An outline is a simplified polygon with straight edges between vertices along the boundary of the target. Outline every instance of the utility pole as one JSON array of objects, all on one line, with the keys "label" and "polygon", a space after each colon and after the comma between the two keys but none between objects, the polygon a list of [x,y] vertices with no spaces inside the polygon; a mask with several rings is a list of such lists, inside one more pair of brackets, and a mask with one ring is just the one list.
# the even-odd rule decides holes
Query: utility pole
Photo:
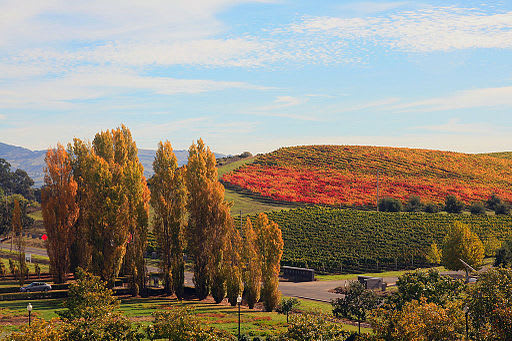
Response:
[{"label": "utility pole", "polygon": [[377,211],[378,212],[379,210],[379,205],[378,207],[379,201],[379,178],[380,170],[377,170],[377,199],[376,197],[377,201],[376,203]]},{"label": "utility pole", "polygon": [[243,224],[242,217],[242,210],[240,210],[240,233],[242,233],[242,228]]}]

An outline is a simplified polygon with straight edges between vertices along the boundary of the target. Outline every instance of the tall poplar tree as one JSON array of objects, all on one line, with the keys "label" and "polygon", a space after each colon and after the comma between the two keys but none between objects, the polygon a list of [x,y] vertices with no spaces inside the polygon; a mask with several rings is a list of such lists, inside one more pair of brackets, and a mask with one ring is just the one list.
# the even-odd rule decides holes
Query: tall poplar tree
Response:
[{"label": "tall poplar tree", "polygon": [[274,222],[269,220],[265,213],[260,213],[255,220],[255,228],[258,240],[258,250],[260,254],[262,262],[262,284],[261,295],[264,305],[266,311],[271,311],[279,304],[280,294],[278,287],[279,283],[280,261],[282,256],[284,243],[282,239],[282,234],[278,225]]},{"label": "tall poplar tree", "polygon": [[243,281],[245,284],[245,298],[250,309],[252,309],[259,300],[260,296],[262,274],[261,269],[262,264],[258,250],[257,237],[252,225],[252,222],[248,216],[245,224],[244,224],[242,233],[243,237],[242,255],[243,273]]},{"label": "tall poplar tree", "polygon": [[12,224],[12,231],[15,248],[17,254],[18,268],[17,274],[19,279],[20,285],[23,285],[25,280],[25,276],[28,275],[28,269],[26,264],[25,255],[25,242],[22,235],[21,209],[17,197],[14,201],[13,215],[11,220]]},{"label": "tall poplar tree", "polygon": [[129,130],[123,125],[118,129],[97,133],[91,146],[75,138],[74,144],[69,147],[72,158],[73,173],[78,183],[78,201],[81,213],[77,222],[77,231],[87,246],[76,248],[79,254],[83,254],[88,269],[113,285],[113,281],[120,271],[123,260],[125,267],[125,273],[130,275],[134,295],[145,286],[145,266],[143,256],[147,239],[147,233],[150,195],[143,173],[143,168],[137,157],[137,148]]},{"label": "tall poplar tree", "polygon": [[237,297],[243,293],[242,266],[242,253],[241,255],[242,241],[240,233],[235,227],[234,224],[231,224],[229,232],[226,251],[227,251],[225,264],[226,270],[226,292],[229,303],[233,306],[236,306],[237,302]]},{"label": "tall poplar tree", "polygon": [[66,276],[70,268],[70,246],[74,241],[76,234],[74,226],[78,217],[79,209],[76,200],[77,184],[73,177],[71,164],[67,152],[61,144],[58,144],[56,149],[49,149],[46,154],[45,163],[46,161],[45,174],[45,185],[42,189],[42,212],[46,233],[48,237],[46,244],[48,255],[50,259],[50,270],[56,283],[62,283],[66,281]]},{"label": "tall poplar tree", "polygon": [[194,259],[194,283],[200,300],[206,298],[211,288],[215,301],[219,302],[225,297],[225,287],[226,271],[225,267],[227,242],[229,231],[233,224],[233,220],[230,213],[230,205],[224,201],[224,188],[218,180],[215,156],[200,138],[195,145],[195,142],[189,149],[189,155],[186,176],[186,180],[189,196],[187,207],[189,213],[188,228],[188,247]]},{"label": "tall poplar tree", "polygon": [[178,162],[171,145],[169,141],[159,143],[153,164],[154,175],[151,180],[151,204],[155,211],[153,224],[157,242],[161,252],[161,265],[164,281],[165,290],[168,295],[174,292],[179,299],[183,299],[184,287],[184,262],[183,258],[184,242],[184,230],[186,223],[186,210],[187,190],[184,177],[184,168],[178,168]]}]

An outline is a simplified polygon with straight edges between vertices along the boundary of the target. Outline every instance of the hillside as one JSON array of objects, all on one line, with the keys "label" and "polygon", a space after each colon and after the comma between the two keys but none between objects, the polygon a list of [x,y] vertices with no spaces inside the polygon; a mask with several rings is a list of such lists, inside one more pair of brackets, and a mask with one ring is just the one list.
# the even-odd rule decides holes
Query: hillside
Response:
[{"label": "hillside", "polygon": [[468,215],[461,214],[391,213],[320,207],[316,206],[268,213],[269,218],[277,223],[281,228],[284,242],[283,265],[307,267],[330,272],[346,272],[357,273],[410,268],[426,265],[425,254],[433,241],[440,246],[450,226],[456,221],[461,221],[471,226],[472,230],[478,234],[487,249],[486,253],[491,255],[498,243],[512,237],[512,216]]},{"label": "hillside", "polygon": [[[11,145],[0,142],[0,157],[8,161],[11,165],[13,171],[18,168],[25,170],[35,183],[34,187],[38,187],[43,184],[44,174],[44,161],[46,150],[39,150],[33,151],[26,148]],[[153,173],[152,165],[156,151],[147,149],[139,149],[138,152],[140,162],[144,165],[144,174],[148,179]],[[184,150],[174,150],[180,166],[187,163],[188,151]],[[226,155],[218,153],[216,157],[223,157]]]},{"label": "hillside", "polygon": [[229,186],[250,191],[258,195],[279,201],[351,206],[374,206],[377,193],[377,171],[379,171],[379,197],[390,196],[404,201],[413,195],[419,196],[424,202],[442,202],[447,195],[452,194],[457,196],[466,203],[486,200],[494,192],[507,201],[512,202],[512,159],[489,155],[460,153],[420,149],[360,146],[299,146],[282,148],[270,153],[259,156],[253,163],[240,168],[223,176],[223,181]]}]

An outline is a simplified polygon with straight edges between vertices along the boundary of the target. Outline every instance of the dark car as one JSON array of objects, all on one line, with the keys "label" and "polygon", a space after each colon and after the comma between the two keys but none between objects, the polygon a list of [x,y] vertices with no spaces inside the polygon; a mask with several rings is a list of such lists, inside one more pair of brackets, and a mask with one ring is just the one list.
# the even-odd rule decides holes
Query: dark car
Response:
[{"label": "dark car", "polygon": [[34,282],[24,287],[21,287],[20,290],[22,292],[27,292],[46,291],[44,292],[51,290],[51,285],[48,284],[43,282]]}]

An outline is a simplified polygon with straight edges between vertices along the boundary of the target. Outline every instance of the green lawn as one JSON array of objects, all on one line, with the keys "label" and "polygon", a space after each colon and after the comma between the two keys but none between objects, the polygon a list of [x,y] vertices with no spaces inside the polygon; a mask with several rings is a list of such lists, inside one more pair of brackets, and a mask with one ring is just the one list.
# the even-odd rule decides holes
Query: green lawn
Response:
[{"label": "green lawn", "polygon": [[[151,323],[152,319],[151,315],[154,311],[167,309],[171,306],[182,304],[193,308],[195,313],[201,320],[203,326],[209,326],[236,334],[238,327],[238,308],[225,304],[216,304],[212,302],[194,300],[179,302],[175,299],[166,297],[142,298],[123,298],[121,302],[120,311],[133,321],[145,325]],[[273,312],[269,313],[241,306],[241,329],[243,334],[254,336],[274,335],[286,329],[286,316]],[[33,315],[46,319],[58,317],[56,311],[63,309],[64,299],[50,299],[46,300],[34,300],[6,301],[0,303],[4,315],[22,317],[27,315],[26,308],[29,302],[33,305]],[[317,312],[330,315],[332,310],[331,304],[300,299],[301,304],[299,308],[299,312]],[[358,327],[344,323],[344,328],[351,331],[356,331]],[[372,332],[368,328],[361,328],[365,332]]]},{"label": "green lawn", "polygon": [[[357,279],[358,276],[386,277],[398,277],[408,272],[416,271],[414,270],[401,270],[399,271],[391,271],[374,273],[354,274],[346,274],[324,275],[315,275],[315,278],[320,281],[348,280]],[[443,266],[432,268],[440,271],[447,271]],[[427,269],[422,269],[425,270]]]}]

